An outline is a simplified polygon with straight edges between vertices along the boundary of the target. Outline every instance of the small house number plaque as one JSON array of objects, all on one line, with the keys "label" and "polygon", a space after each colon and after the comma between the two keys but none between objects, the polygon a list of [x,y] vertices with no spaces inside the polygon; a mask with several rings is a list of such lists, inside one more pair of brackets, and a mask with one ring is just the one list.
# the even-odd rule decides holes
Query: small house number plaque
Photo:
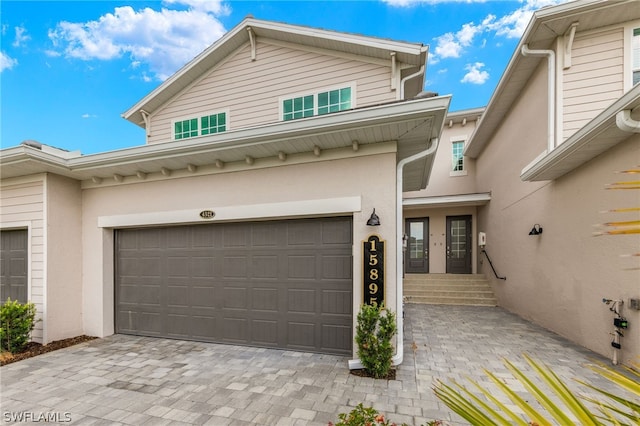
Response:
[{"label": "small house number plaque", "polygon": [[363,277],[364,285],[364,303],[370,305],[376,306],[384,303],[384,240],[380,240],[378,236],[372,235],[363,243],[364,263]]},{"label": "small house number plaque", "polygon": [[215,216],[215,212],[214,212],[211,210],[204,210],[200,212],[199,216],[203,219],[213,219]]}]

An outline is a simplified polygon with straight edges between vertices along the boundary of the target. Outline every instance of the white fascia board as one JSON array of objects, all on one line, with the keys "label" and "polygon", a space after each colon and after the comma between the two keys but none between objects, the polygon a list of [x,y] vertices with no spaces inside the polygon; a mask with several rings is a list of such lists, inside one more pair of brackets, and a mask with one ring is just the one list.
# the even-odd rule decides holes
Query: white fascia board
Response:
[{"label": "white fascia board", "polygon": [[[444,117],[452,96],[437,97],[353,110],[302,119],[283,122],[215,134],[208,138],[199,138],[192,141],[175,141],[128,148],[70,159],[68,164],[71,170],[81,170],[99,166],[124,164],[181,153],[198,152],[233,147],[244,147],[278,141],[306,134],[335,131],[367,125],[374,125],[393,121],[405,117],[425,115],[432,111],[441,111]],[[425,135],[429,139],[440,135]]]},{"label": "white fascia board", "polygon": [[43,163],[59,167],[66,168],[68,165],[68,158],[63,157],[31,147],[22,145],[13,147],[0,150],[0,165],[8,165],[27,160],[34,160]]},{"label": "white fascia board", "polygon": [[456,195],[410,198],[404,198],[402,203],[404,207],[409,207],[411,206],[416,207],[420,206],[429,207],[436,207],[442,205],[460,205],[464,204],[483,205],[487,203],[491,200],[491,193],[477,193],[473,194],[466,194]]}]

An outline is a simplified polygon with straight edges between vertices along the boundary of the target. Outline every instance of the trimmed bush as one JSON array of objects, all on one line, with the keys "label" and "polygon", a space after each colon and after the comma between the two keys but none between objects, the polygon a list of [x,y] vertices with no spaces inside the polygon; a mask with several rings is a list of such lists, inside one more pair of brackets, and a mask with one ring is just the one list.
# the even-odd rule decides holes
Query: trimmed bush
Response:
[{"label": "trimmed bush", "polygon": [[0,308],[0,346],[3,351],[8,351],[12,353],[17,353],[23,351],[26,347],[30,340],[30,335],[35,326],[36,306],[32,303],[27,303],[23,304],[17,301],[13,301],[9,298]]},{"label": "trimmed bush", "polygon": [[357,317],[357,324],[355,340],[358,346],[357,354],[360,359],[367,374],[375,378],[384,378],[390,373],[393,354],[393,346],[391,340],[396,333],[396,327],[395,314],[381,306],[363,305]]}]

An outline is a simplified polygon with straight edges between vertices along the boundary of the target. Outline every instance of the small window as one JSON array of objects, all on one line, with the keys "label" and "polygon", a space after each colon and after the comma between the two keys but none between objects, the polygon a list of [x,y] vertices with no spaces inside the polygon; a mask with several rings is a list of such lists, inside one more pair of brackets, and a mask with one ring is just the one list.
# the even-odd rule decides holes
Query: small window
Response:
[{"label": "small window", "polygon": [[352,108],[352,86],[338,89],[321,92],[314,94],[291,98],[282,99],[282,117],[283,121],[287,121],[295,119],[310,117],[317,115],[322,115],[345,110]]},{"label": "small window", "polygon": [[342,89],[326,92],[318,93],[318,115],[319,115],[346,110],[351,108],[351,88],[344,88]]},{"label": "small window", "polygon": [[198,120],[194,118],[175,122],[174,129],[174,134],[176,140],[199,136],[198,135]]},{"label": "small window", "polygon": [[307,96],[294,98],[292,99],[288,99],[283,102],[283,118],[285,121],[307,117],[310,117],[314,115],[314,95],[309,95]]},{"label": "small window", "polygon": [[640,28],[633,29],[632,48],[632,84],[635,85],[640,83]]},{"label": "small window", "polygon": [[452,143],[452,172],[460,172],[464,171],[464,158],[463,154],[464,148],[464,141],[456,141]]},{"label": "small window", "polygon": [[220,113],[202,117],[201,118],[201,134],[204,135],[213,134],[223,132],[226,130],[226,113]]}]

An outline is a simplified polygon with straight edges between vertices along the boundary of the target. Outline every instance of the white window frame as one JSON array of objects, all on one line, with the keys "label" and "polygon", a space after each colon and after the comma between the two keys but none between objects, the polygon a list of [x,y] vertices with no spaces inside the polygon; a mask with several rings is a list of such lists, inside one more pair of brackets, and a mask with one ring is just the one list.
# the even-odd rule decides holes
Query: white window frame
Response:
[{"label": "white window frame", "polygon": [[[215,135],[228,132],[230,129],[230,111],[228,107],[223,109],[207,112],[203,112],[186,116],[178,117],[171,120],[171,125],[170,129],[172,141],[181,141],[194,139],[200,137],[215,136]],[[202,132],[201,119],[206,116],[216,115],[221,113],[225,113],[225,128],[224,132],[212,133],[203,136]],[[182,121],[194,119],[194,117],[197,121],[198,127],[198,134],[195,136],[187,137],[179,139],[176,139],[175,134],[175,124]]]},{"label": "white window frame", "polygon": [[[450,138],[449,161],[449,175],[453,177],[462,176],[468,176],[468,167],[466,159],[465,161],[464,151],[466,147],[468,136],[464,135],[465,136],[455,136]],[[453,154],[453,148],[456,143],[462,143],[462,149],[463,169],[458,171],[453,170],[454,159]]]},{"label": "white window frame", "polygon": [[[281,96],[278,98],[279,108],[279,121],[284,122],[284,101],[286,100],[309,96],[314,96],[313,115],[310,117],[305,117],[305,118],[318,117],[318,95],[321,93],[348,88],[351,90],[351,105],[350,109],[353,109],[357,107],[356,100],[356,82],[354,81],[322,88],[312,91],[302,92]],[[285,120],[287,121],[291,121],[303,119],[303,118],[297,118],[299,119]],[[337,113],[335,112],[324,114],[322,115],[329,115]]]},{"label": "white window frame", "polygon": [[632,45],[634,36],[633,35],[635,29],[640,29],[640,20],[636,20],[625,24],[624,29],[624,68],[623,72],[624,74],[623,81],[624,91],[626,92],[633,87],[633,47]]}]

